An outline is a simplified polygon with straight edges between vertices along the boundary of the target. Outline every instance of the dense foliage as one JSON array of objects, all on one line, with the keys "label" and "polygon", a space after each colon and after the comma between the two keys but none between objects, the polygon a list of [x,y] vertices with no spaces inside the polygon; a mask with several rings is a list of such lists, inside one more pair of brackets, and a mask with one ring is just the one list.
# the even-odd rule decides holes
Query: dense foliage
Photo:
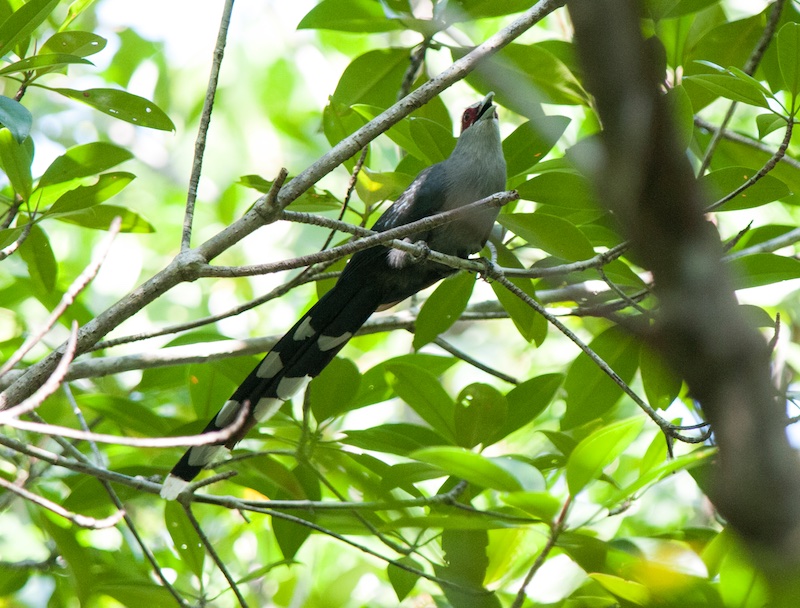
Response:
[{"label": "dense foliage", "polygon": [[[197,434],[281,332],[330,285],[346,260],[335,249],[352,237],[275,209],[251,210],[286,166],[285,193],[313,162],[412,91],[425,91],[439,73],[531,9],[528,1],[329,0],[236,6],[208,130],[203,90],[216,42],[167,14],[104,1],[0,0],[0,364],[0,388],[13,406],[31,396],[27,408],[0,414],[0,606],[417,606],[488,607],[737,606],[795,605],[795,591],[742,542],[706,498],[717,452],[700,404],[641,329],[659,315],[652,279],[595,189],[600,121],[578,58],[567,10],[547,1],[548,13],[452,86],[369,142],[363,156],[356,145],[333,173],[320,172],[286,209],[368,227],[422,168],[448,157],[461,109],[493,89],[501,114],[509,187],[521,196],[502,210],[497,234],[483,255],[497,263],[489,278],[479,262],[397,308],[375,316],[310,387],[215,467],[221,478],[174,503],[158,499],[159,482],[184,449],[149,439]],[[793,4],[707,0],[643,0],[641,26],[661,70],[677,133],[697,174],[747,321],[771,342],[775,387],[794,417],[796,283],[800,170],[790,132],[800,90],[800,15]],[[192,143],[198,131],[208,139],[201,172],[190,178]],[[144,20],[163,20],[164,39],[145,33]],[[330,249],[314,266],[295,257]],[[175,48],[202,49],[202,63]],[[48,370],[36,382],[26,370]]]}]

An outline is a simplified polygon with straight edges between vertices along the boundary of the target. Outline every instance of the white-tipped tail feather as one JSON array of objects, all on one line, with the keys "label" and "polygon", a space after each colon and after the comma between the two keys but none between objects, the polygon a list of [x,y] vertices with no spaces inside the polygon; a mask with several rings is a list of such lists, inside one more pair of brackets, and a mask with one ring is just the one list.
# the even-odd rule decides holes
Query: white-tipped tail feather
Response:
[{"label": "white-tipped tail feather", "polygon": [[178,496],[190,483],[171,474],[165,480],[160,493],[161,497],[166,500],[175,500]]}]

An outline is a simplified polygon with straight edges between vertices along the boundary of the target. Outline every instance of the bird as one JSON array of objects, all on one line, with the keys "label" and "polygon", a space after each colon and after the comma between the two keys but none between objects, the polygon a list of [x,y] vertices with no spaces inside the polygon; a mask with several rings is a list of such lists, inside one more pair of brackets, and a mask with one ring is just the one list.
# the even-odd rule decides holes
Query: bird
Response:
[{"label": "bird", "polygon": [[[206,426],[203,433],[221,430],[244,416],[241,426],[226,441],[189,448],[167,476],[160,493],[164,499],[174,500],[203,469],[212,463],[223,448],[231,449],[258,423],[265,422],[309,380],[317,376],[375,311],[387,308],[434,284],[454,272],[454,268],[384,245],[378,245],[355,253],[343,270],[337,282],[275,345],[245,379]],[[506,183],[506,169],[497,111],[493,101],[494,93],[489,93],[480,101],[466,108],[462,115],[461,132],[454,149],[448,158],[423,170],[378,219],[372,229],[381,232],[469,204],[504,190]],[[487,206],[459,217],[451,222],[408,237],[409,242],[423,242],[430,250],[465,258],[480,251],[487,241],[500,209]]]}]

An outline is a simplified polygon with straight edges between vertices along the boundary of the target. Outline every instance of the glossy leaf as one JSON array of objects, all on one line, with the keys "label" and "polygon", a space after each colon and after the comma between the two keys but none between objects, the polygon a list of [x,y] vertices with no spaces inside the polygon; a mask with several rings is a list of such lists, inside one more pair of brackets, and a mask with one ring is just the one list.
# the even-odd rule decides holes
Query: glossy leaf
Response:
[{"label": "glossy leaf", "polygon": [[423,448],[441,445],[447,445],[452,443],[436,432],[426,427],[404,423],[395,423],[376,426],[365,430],[346,430],[342,442],[362,449],[405,456],[415,451]]},{"label": "glossy leaf", "polygon": [[446,473],[480,486],[508,492],[520,491],[524,489],[519,480],[492,459],[483,456],[462,448],[454,447],[433,447],[415,451],[408,456],[413,459],[436,466]]},{"label": "glossy leaf", "polygon": [[92,32],[80,31],[64,31],[56,33],[47,40],[39,51],[39,55],[52,54],[66,54],[81,57],[86,57],[97,53],[103,50],[107,43],[106,39]]},{"label": "glossy leaf", "polygon": [[435,290],[424,303],[418,314],[415,324],[415,330],[413,342],[414,349],[418,350],[446,331],[458,320],[468,304],[475,282],[475,275],[467,272],[460,272],[448,278],[439,284]]},{"label": "glossy leaf", "polygon": [[505,395],[507,406],[506,417],[502,426],[487,443],[488,444],[496,442],[529,423],[544,411],[551,402],[564,379],[563,374],[546,374],[525,380]]},{"label": "glossy leaf", "polygon": [[[547,334],[547,321],[525,302],[501,285],[492,282],[491,287],[503,307],[509,315],[518,331],[525,340],[535,342],[538,346],[543,342]],[[498,262],[501,266],[508,267],[521,268],[523,264],[504,246],[497,246]],[[531,280],[523,278],[513,278],[509,280],[531,298],[535,297],[535,291]]]},{"label": "glossy leaf", "polygon": [[30,0],[21,6],[7,19],[0,26],[0,57],[6,56],[16,44],[31,35],[34,30],[46,20],[58,4],[59,0]]},{"label": "glossy leaf", "polygon": [[525,240],[532,246],[566,261],[576,261],[589,259],[595,255],[594,249],[589,241],[579,229],[569,222],[561,218],[543,213],[520,213],[516,214],[501,214],[498,218],[498,222]]},{"label": "glossy leaf", "polygon": [[735,286],[738,289],[762,286],[789,280],[800,278],[800,261],[792,257],[788,257],[770,253],[761,253],[741,257],[729,263]]},{"label": "glossy leaf", "polygon": [[97,174],[132,158],[133,154],[127,149],[105,142],[94,142],[86,144],[74,146],[53,161],[39,180],[38,187],[42,187],[71,180],[77,178],[86,177]]},{"label": "glossy leaf", "polygon": [[637,417],[610,424],[593,433],[579,443],[570,455],[567,465],[566,474],[570,492],[574,497],[579,492],[590,482],[598,478],[602,473],[604,468],[612,462],[636,439],[644,424],[644,418]]},{"label": "glossy leaf", "polygon": [[428,164],[433,164],[447,159],[450,155],[455,146],[456,141],[446,129],[434,121],[422,118],[412,118],[410,121],[410,135],[414,141],[417,147],[423,155],[423,159]]},{"label": "glossy leaf", "polygon": [[320,422],[336,416],[350,409],[350,405],[358,392],[361,379],[361,375],[352,360],[336,357],[329,363],[317,377],[312,380],[308,387],[311,409],[316,420]]},{"label": "glossy leaf", "polygon": [[675,18],[700,11],[719,2],[719,0],[645,0],[644,5],[650,17],[655,20],[659,20],[669,18]]},{"label": "glossy leaf", "polygon": [[759,139],[762,139],[771,133],[782,128],[786,128],[787,124],[785,117],[770,113],[768,114],[761,114],[756,117],[756,123],[759,135]]},{"label": "glossy leaf", "polygon": [[563,172],[549,172],[535,177],[517,187],[521,198],[539,203],[567,209],[598,209],[597,203],[591,187],[585,178],[575,173]]},{"label": "glossy leaf", "polygon": [[391,363],[385,367],[394,377],[390,384],[397,394],[401,398],[424,420],[435,430],[451,441],[454,437],[454,403],[437,378],[429,372],[407,364],[399,363]]},{"label": "glossy leaf", "polygon": [[639,363],[642,382],[649,406],[658,409],[665,409],[678,397],[682,384],[681,380],[652,349],[643,347],[640,352],[640,358]]},{"label": "glossy leaf", "polygon": [[0,95],[0,125],[6,127],[11,133],[15,141],[20,145],[28,137],[32,124],[33,119],[29,110],[16,100]]},{"label": "glossy leaf", "polygon": [[386,109],[396,101],[397,89],[403,78],[408,65],[408,50],[400,48],[388,48],[372,50],[354,59],[348,66],[343,73],[332,96],[333,101],[348,106],[356,104],[366,104]]},{"label": "glossy leaf", "polygon": [[[567,409],[561,421],[561,429],[568,430],[603,415],[618,401],[623,394],[622,389],[583,352],[571,364],[565,380],[564,387],[567,393],[566,403]],[[627,383],[631,381],[638,366],[639,352],[639,344],[627,333],[615,327],[611,327],[589,343],[589,348],[611,367],[622,380]]]},{"label": "glossy leaf", "polygon": [[522,492],[514,492],[508,493],[502,496],[503,502],[513,506],[547,522],[552,521],[556,516],[561,508],[561,501],[549,493],[544,491],[524,491]]},{"label": "glossy leaf", "polygon": [[446,567],[437,569],[437,575],[455,581],[457,586],[443,586],[444,593],[450,605],[454,607],[475,608],[501,608],[500,601],[494,593],[487,593],[483,586],[489,563],[487,554],[488,534],[485,530],[444,530],[441,542],[445,557]]},{"label": "glossy leaf", "polygon": [[47,234],[38,224],[34,224],[31,229],[27,238],[18,249],[20,255],[27,265],[29,275],[37,291],[46,293],[54,290],[58,271],[58,266]]},{"label": "glossy leaf", "polygon": [[[725,203],[719,210],[726,211],[745,209],[759,206],[791,196],[792,192],[785,184],[778,179],[770,175],[765,175],[735,198]],[[742,167],[727,167],[710,173],[700,178],[699,183],[717,200],[734,191],[752,177],[755,171]]]},{"label": "glossy leaf", "polygon": [[[419,575],[392,564],[387,565],[387,576],[392,586],[399,601],[401,601],[411,592],[419,578]],[[411,557],[405,556],[396,561],[411,568],[423,571],[423,566]]]},{"label": "glossy leaf", "polygon": [[464,447],[471,448],[479,444],[488,444],[493,436],[503,427],[506,421],[508,407],[505,396],[492,386],[486,384],[474,383],[464,388],[456,400],[454,416],[457,443]]},{"label": "glossy leaf", "polygon": [[179,555],[182,562],[186,564],[197,577],[202,577],[205,550],[197,533],[180,503],[168,500],[165,504],[164,516],[166,529],[172,539],[175,549]]},{"label": "glossy leaf", "polygon": [[81,211],[99,204],[114,196],[127,186],[135,178],[134,174],[123,172],[114,172],[100,175],[96,183],[88,186],[80,186],[63,194],[50,208],[46,210],[46,215],[54,215]]},{"label": "glossy leaf", "polygon": [[3,75],[28,71],[49,67],[59,67],[72,64],[80,64],[93,65],[90,61],[78,56],[66,54],[47,54],[33,56],[13,63],[1,69],[0,70],[0,75]]},{"label": "glossy leaf", "polygon": [[780,69],[786,89],[791,93],[793,97],[797,97],[800,90],[800,23],[789,22],[782,26],[777,35],[777,44],[778,58]]},{"label": "glossy leaf", "polygon": [[591,573],[590,577],[599,583],[608,591],[620,598],[638,606],[650,606],[651,595],[647,587],[638,582],[603,573]]},{"label": "glossy leaf", "polygon": [[750,82],[727,73],[701,74],[685,77],[686,81],[700,85],[715,95],[746,104],[767,109],[769,106],[761,89]]},{"label": "glossy leaf", "polygon": [[122,220],[120,231],[128,233],[150,233],[155,232],[155,228],[146,220],[134,211],[118,206],[102,204],[89,208],[57,216],[55,219],[59,221],[74,224],[88,228],[102,230],[107,230],[115,217],[120,216]]},{"label": "glossy leaf", "polygon": [[564,116],[543,116],[524,123],[515,129],[503,142],[503,152],[506,160],[508,177],[512,177],[527,172],[540,161],[544,158],[563,134],[572,119]]},{"label": "glossy leaf", "polygon": [[322,0],[304,16],[298,25],[297,29],[325,29],[351,32],[368,33],[389,31],[402,28],[402,24],[396,21],[388,19],[380,3],[369,0]]},{"label": "glossy leaf", "polygon": [[175,126],[166,114],[153,103],[146,99],[118,89],[103,88],[89,89],[83,91],[65,88],[54,88],[52,90],[64,96],[84,103],[100,111],[113,117],[139,126],[167,131],[175,131]]},{"label": "glossy leaf", "polygon": [[3,127],[0,131],[0,166],[6,174],[14,191],[26,201],[30,199],[32,187],[31,167],[34,152],[32,139],[28,138],[19,144],[9,129]]}]

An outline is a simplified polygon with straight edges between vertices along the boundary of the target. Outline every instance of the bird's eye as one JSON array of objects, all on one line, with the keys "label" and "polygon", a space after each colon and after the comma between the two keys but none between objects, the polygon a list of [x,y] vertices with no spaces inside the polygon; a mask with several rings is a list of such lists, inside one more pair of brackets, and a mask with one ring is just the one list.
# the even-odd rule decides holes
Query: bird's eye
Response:
[{"label": "bird's eye", "polygon": [[470,126],[474,123],[477,118],[478,114],[478,107],[467,107],[462,116],[461,130],[464,131]]}]

